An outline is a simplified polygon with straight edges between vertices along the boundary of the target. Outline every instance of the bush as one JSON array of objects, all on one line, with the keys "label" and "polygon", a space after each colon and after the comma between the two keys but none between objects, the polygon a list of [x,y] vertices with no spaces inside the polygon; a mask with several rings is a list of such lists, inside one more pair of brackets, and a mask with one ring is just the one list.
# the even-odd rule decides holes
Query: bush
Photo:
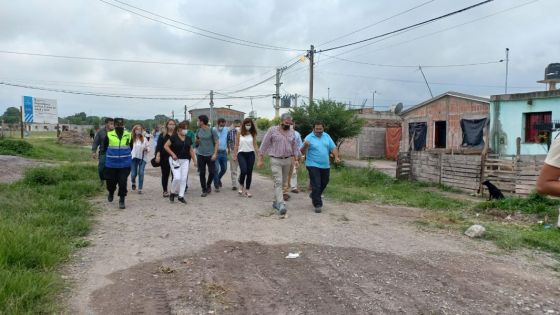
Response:
[{"label": "bush", "polygon": [[37,168],[28,169],[25,173],[24,180],[26,184],[33,186],[44,185],[53,185],[58,183],[63,180],[63,174],[56,169],[47,167],[41,167]]},{"label": "bush", "polygon": [[29,155],[34,147],[26,141],[22,140],[8,139],[0,139],[0,154],[7,155]]}]

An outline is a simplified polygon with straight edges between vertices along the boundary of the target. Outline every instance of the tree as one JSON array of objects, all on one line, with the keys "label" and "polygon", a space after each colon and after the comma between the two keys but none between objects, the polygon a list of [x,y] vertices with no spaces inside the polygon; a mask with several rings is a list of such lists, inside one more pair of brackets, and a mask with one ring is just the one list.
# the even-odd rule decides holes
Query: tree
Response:
[{"label": "tree", "polygon": [[270,120],[267,118],[265,118],[261,117],[256,120],[256,125],[259,130],[267,130],[270,128],[271,124]]},{"label": "tree", "polygon": [[5,111],[3,115],[1,117],[4,121],[5,123],[10,124],[14,124],[19,122],[20,120],[20,112],[18,108],[14,107],[8,107]]},{"label": "tree", "polygon": [[366,120],[360,118],[353,112],[348,110],[344,104],[336,102],[332,100],[326,100],[324,99],[317,102],[312,102],[311,104],[296,108],[291,109],[292,116],[296,124],[296,128],[301,134],[304,137],[312,132],[313,123],[318,120],[323,122],[325,130],[331,137],[339,149],[345,139],[351,138],[357,136],[360,132]]}]

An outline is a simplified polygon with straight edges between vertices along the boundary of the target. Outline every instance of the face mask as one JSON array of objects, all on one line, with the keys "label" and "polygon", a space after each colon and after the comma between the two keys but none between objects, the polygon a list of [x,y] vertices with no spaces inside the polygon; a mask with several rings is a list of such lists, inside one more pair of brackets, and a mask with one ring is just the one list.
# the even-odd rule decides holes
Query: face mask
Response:
[{"label": "face mask", "polygon": [[240,127],[236,127],[236,129],[235,127],[236,131],[240,132],[238,131],[240,131]]},{"label": "face mask", "polygon": [[290,129],[290,125],[282,125],[282,128],[285,130],[289,130]]},{"label": "face mask", "polygon": [[135,133],[137,135],[141,135],[142,133],[140,130],[136,130]]},{"label": "face mask", "polygon": [[249,129],[250,131],[252,126],[250,125],[245,125],[245,129],[249,131]]},{"label": "face mask", "polygon": [[182,130],[182,134],[186,136],[188,132],[188,130]]},{"label": "face mask", "polygon": [[124,131],[124,127],[115,127],[115,131],[118,133],[122,134]]}]

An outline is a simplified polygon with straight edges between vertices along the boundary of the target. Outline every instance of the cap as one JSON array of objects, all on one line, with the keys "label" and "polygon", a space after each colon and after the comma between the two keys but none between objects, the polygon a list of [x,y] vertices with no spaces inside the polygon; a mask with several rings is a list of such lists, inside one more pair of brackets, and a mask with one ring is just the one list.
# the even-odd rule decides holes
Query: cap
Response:
[{"label": "cap", "polygon": [[114,124],[124,124],[124,118],[114,118]]}]

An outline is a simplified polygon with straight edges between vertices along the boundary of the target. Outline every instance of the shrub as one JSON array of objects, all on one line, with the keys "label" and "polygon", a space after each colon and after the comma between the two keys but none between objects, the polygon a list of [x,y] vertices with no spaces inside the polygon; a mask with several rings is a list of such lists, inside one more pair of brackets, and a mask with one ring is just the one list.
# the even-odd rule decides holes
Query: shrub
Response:
[{"label": "shrub", "polygon": [[22,140],[8,139],[0,139],[0,154],[7,155],[29,155],[33,147],[31,144],[26,141]]}]

